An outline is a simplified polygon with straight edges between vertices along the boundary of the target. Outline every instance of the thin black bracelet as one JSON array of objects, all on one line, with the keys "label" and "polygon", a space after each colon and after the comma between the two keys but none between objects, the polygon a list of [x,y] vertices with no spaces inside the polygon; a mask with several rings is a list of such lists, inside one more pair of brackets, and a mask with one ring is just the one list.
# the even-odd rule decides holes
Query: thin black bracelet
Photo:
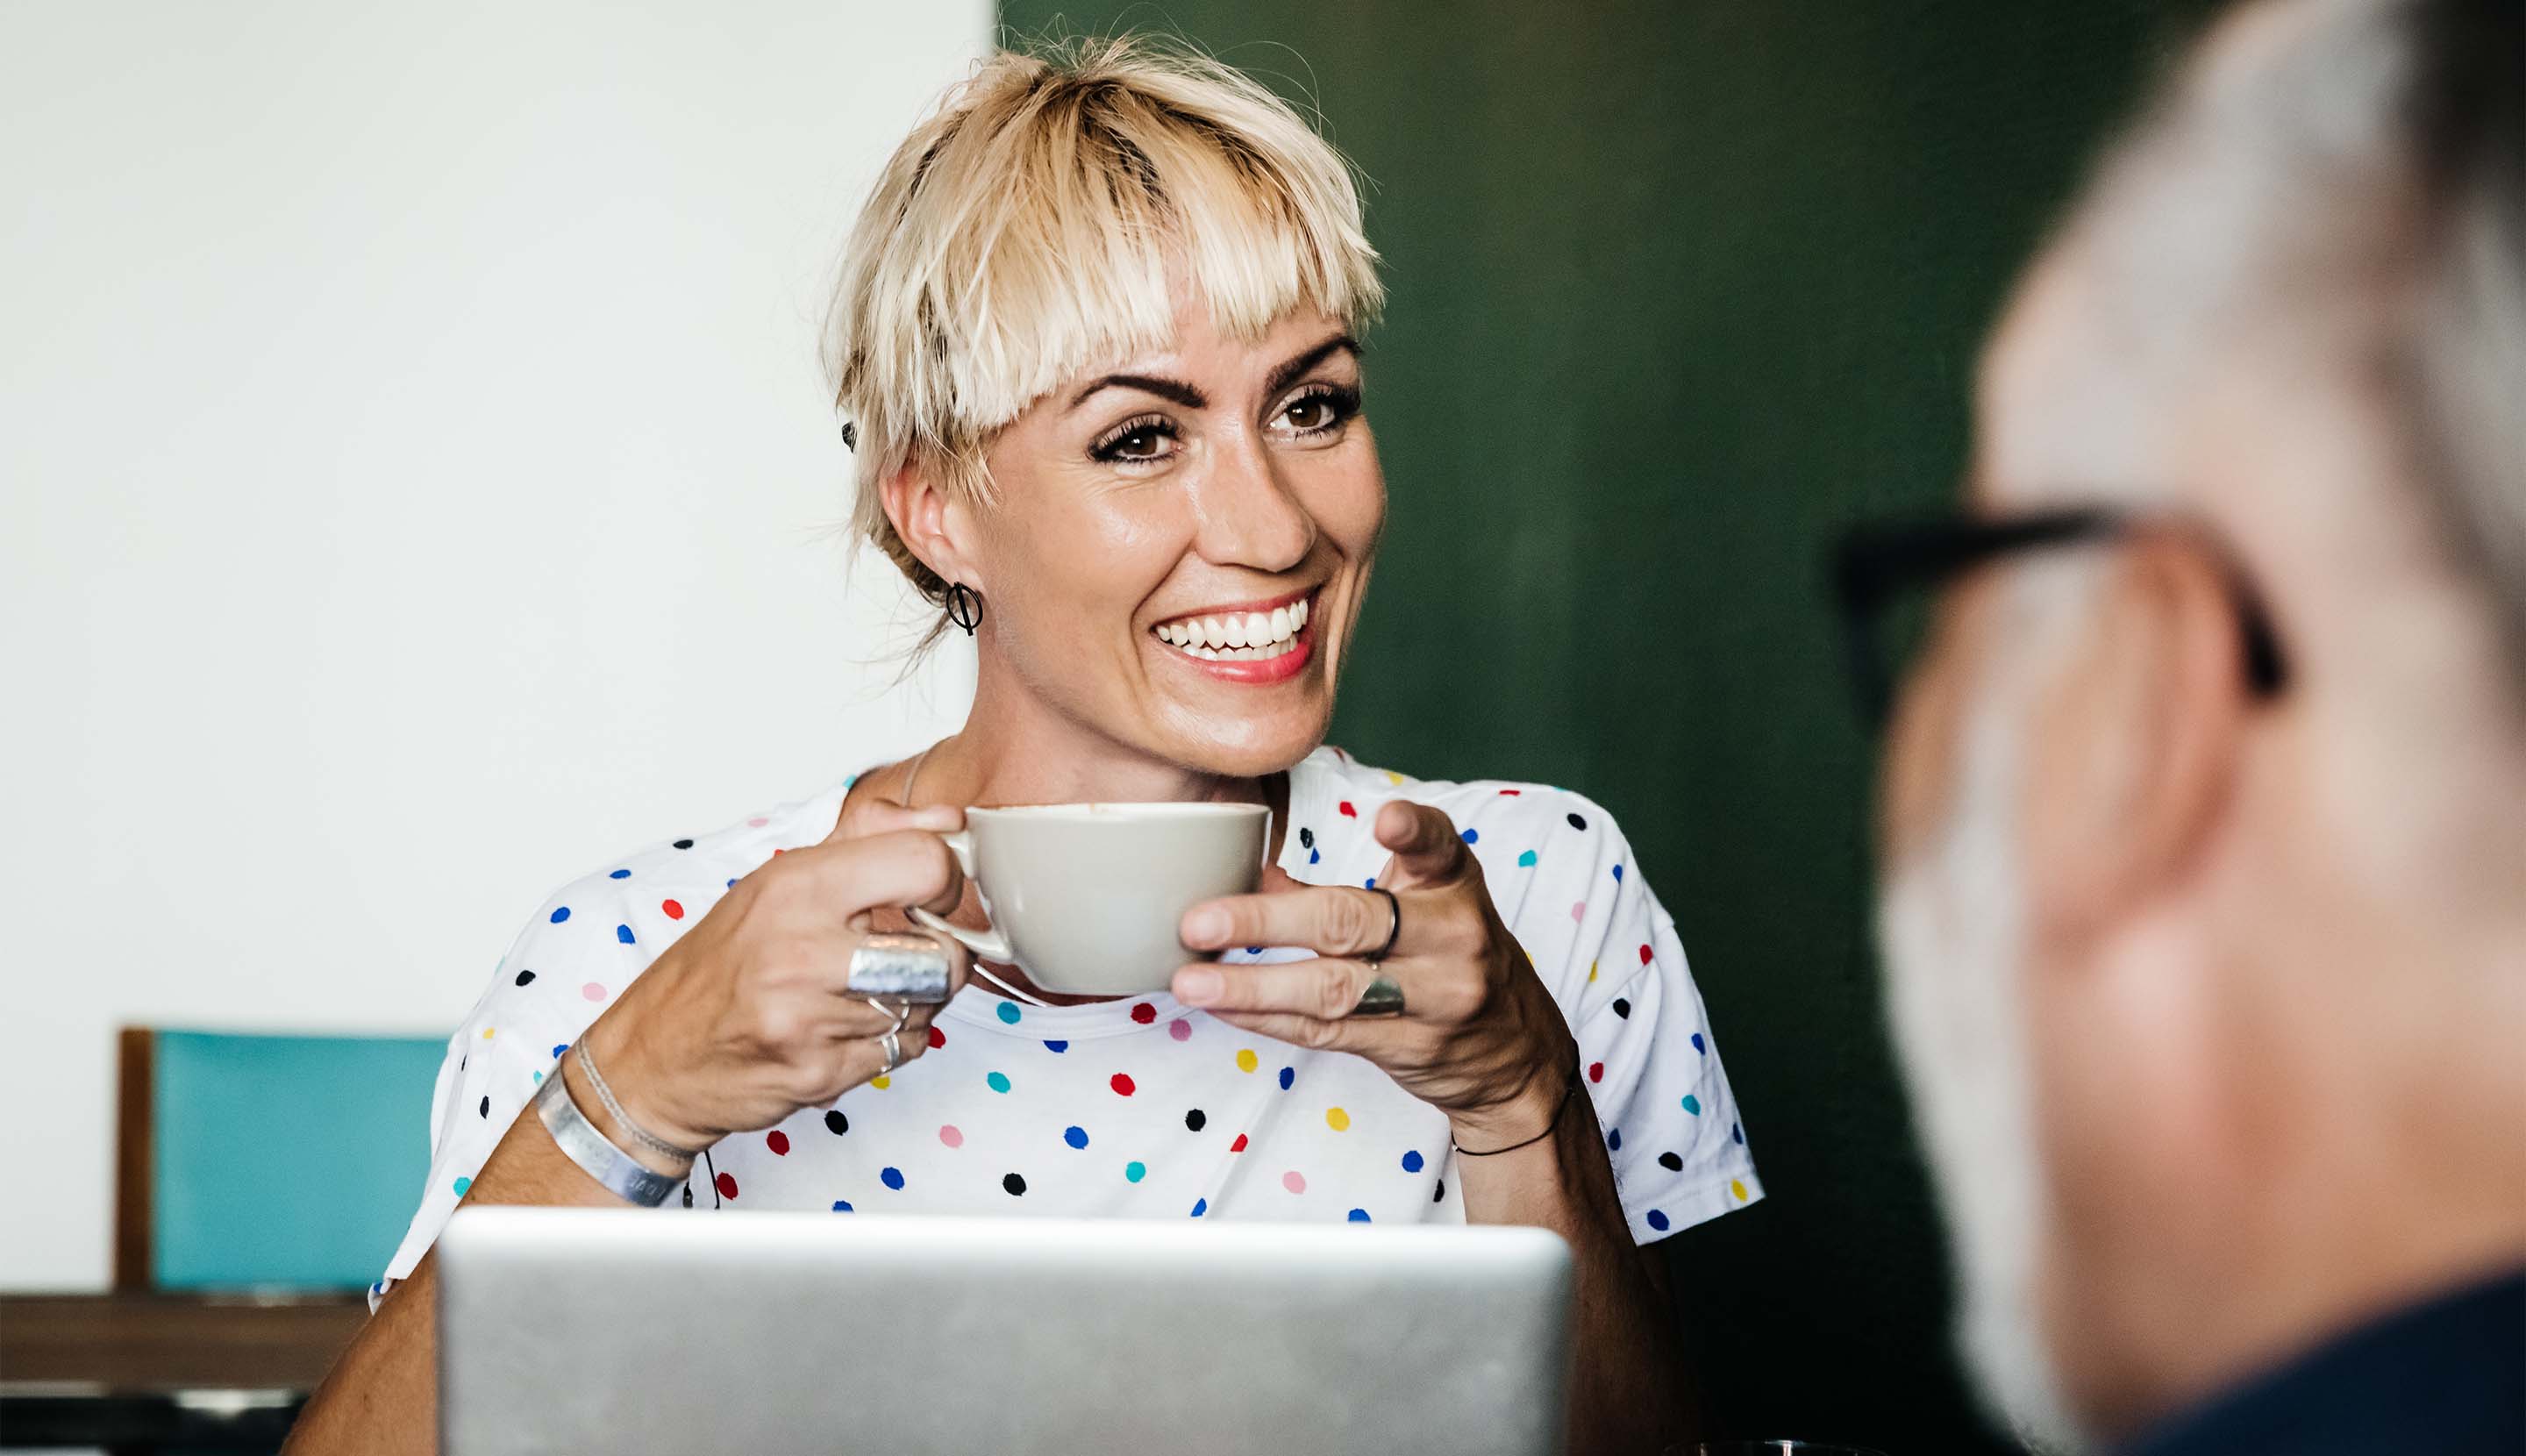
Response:
[{"label": "thin black bracelet", "polygon": [[1450,1147],[1452,1152],[1465,1156],[1494,1156],[1514,1151],[1536,1143],[1552,1134],[1556,1130],[1565,1111],[1578,1092],[1580,1085],[1580,1062],[1575,1054],[1566,1082],[1564,1096],[1556,1106],[1555,1113],[1541,1131],[1527,1139],[1503,1147],[1485,1150],[1467,1149],[1456,1143],[1451,1132]]}]

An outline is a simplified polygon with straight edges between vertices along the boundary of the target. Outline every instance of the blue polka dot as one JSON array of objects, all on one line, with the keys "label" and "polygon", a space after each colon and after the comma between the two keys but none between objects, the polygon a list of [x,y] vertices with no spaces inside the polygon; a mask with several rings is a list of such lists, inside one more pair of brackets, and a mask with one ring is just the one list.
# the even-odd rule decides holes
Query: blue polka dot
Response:
[{"label": "blue polka dot", "polygon": [[1608,1138],[1608,1144],[1609,1150],[1616,1151],[1620,1150],[1622,1143],[1620,1129],[1609,1130]]},{"label": "blue polka dot", "polygon": [[731,888],[737,882],[734,878],[731,878],[726,880],[726,887]]},{"label": "blue polka dot", "polygon": [[1662,1231],[1669,1228],[1670,1220],[1661,1210],[1651,1209],[1644,1214],[1644,1221],[1652,1230]]},{"label": "blue polka dot", "polygon": [[1286,1066],[1279,1073],[1279,1085],[1284,1090],[1291,1089],[1294,1079],[1294,1068]]},{"label": "blue polka dot", "polygon": [[1372,889],[1376,887],[1376,880],[1374,877],[1370,877],[1364,882],[1365,887]]},{"label": "blue polka dot", "polygon": [[889,1190],[900,1190],[905,1184],[904,1175],[896,1167],[888,1166],[881,1170],[881,1180]]},{"label": "blue polka dot", "polygon": [[552,1050],[552,1055],[556,1060],[566,1052],[567,1048],[567,1044],[556,1044]]},{"label": "blue polka dot", "polygon": [[1247,955],[1261,955],[1263,947],[1259,946],[1249,946],[1245,948]]},{"label": "blue polka dot", "polygon": [[1055,1054],[1066,1053],[1069,1047],[1069,1042],[1065,1039],[1054,1040],[1048,1039],[1042,1043],[1047,1050]]},{"label": "blue polka dot", "polygon": [[999,1003],[996,1009],[996,1016],[1001,1023],[1008,1025],[1015,1025],[1021,1020],[1022,1012],[1019,1006],[1014,1002],[1004,1000]]},{"label": "blue polka dot", "polygon": [[635,937],[631,928],[627,925],[618,925],[616,931],[618,941],[624,944],[635,944]]},{"label": "blue polka dot", "polygon": [[1207,1203],[1206,1198],[1199,1198],[1191,1210],[1190,1217],[1195,1218],[1203,1217],[1207,1209]]},{"label": "blue polka dot", "polygon": [[609,878],[619,879],[629,878],[631,874],[627,867],[612,871]]},{"label": "blue polka dot", "polygon": [[455,1180],[452,1185],[455,1195],[461,1198],[469,1191],[473,1180],[470,1177],[460,1177]]},{"label": "blue polka dot", "polygon": [[1367,1211],[1361,1208],[1351,1208],[1347,1214],[1347,1221],[1355,1223],[1370,1223],[1371,1219]]},{"label": "blue polka dot", "polygon": [[1480,836],[1479,829],[1468,828],[1462,831],[1461,838],[1468,844],[1474,844],[1479,842]]},{"label": "blue polka dot", "polygon": [[838,1213],[849,1213],[854,1211],[852,1204],[845,1200],[835,1200],[832,1205],[832,1211]]},{"label": "blue polka dot", "polygon": [[1065,1130],[1063,1136],[1066,1143],[1074,1149],[1084,1149],[1088,1145],[1089,1137],[1082,1127],[1072,1126]]},{"label": "blue polka dot", "polygon": [[1742,1126],[1732,1124],[1732,1138],[1735,1143],[1743,1145],[1744,1141],[1742,1131]]},{"label": "blue polka dot", "polygon": [[1310,848],[1308,864],[1313,865],[1320,863],[1321,859],[1321,852]]},{"label": "blue polka dot", "polygon": [[1002,1072],[994,1071],[987,1074],[985,1080],[990,1089],[998,1093],[1007,1093],[1011,1086],[1010,1079]]},{"label": "blue polka dot", "polygon": [[572,913],[569,906],[561,906],[553,910],[549,918],[551,924],[559,924],[567,922],[570,918]]},{"label": "blue polka dot", "polygon": [[1129,1181],[1135,1183],[1141,1181],[1147,1173],[1144,1163],[1136,1160],[1127,1164],[1123,1174]]},{"label": "blue polka dot", "polygon": [[1613,866],[1611,871],[1613,879],[1619,883],[1624,879],[1624,867],[1618,863]]},{"label": "blue polka dot", "polygon": [[1690,1114],[1696,1116],[1700,1115],[1701,1105],[1696,1096],[1692,1094],[1685,1094],[1680,1105]]},{"label": "blue polka dot", "polygon": [[1707,1045],[1701,1033],[1695,1032],[1690,1036],[1691,1043],[1697,1052],[1707,1054]]},{"label": "blue polka dot", "polygon": [[1418,1173],[1425,1167],[1425,1158],[1418,1149],[1405,1151],[1401,1159],[1401,1168],[1408,1173]]}]

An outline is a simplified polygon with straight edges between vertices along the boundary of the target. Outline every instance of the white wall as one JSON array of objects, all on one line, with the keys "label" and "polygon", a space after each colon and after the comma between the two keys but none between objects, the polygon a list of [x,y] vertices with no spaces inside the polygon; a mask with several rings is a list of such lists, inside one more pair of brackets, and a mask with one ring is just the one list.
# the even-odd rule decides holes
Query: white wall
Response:
[{"label": "white wall", "polygon": [[930,97],[981,51],[991,24],[986,0],[761,0],[716,5],[435,0],[430,5],[0,3],[0,1288],[100,1286],[108,1276],[113,1029],[122,1023],[438,1031],[459,1018],[544,892],[628,847],[728,822],[920,741],[961,717],[971,665],[949,656],[906,693],[882,658],[912,608],[882,562],[845,587],[841,451],[814,358],[823,288],[858,196]]}]

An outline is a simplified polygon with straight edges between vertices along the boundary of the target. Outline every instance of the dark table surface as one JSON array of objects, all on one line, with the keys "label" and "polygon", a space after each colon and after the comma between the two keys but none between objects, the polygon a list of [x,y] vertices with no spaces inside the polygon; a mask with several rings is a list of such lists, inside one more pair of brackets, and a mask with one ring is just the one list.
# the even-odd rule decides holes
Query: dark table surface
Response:
[{"label": "dark table surface", "polygon": [[297,1410],[368,1315],[360,1293],[279,1296],[112,1293],[57,1295],[0,1295],[0,1447],[105,1446],[126,1449],[177,1444],[203,1449],[275,1450]]}]

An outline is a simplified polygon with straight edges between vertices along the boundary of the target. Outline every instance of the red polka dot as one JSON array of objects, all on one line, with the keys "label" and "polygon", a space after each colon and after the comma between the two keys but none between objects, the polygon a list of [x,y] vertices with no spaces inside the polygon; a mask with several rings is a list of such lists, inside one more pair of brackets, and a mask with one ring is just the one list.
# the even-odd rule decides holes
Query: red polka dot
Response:
[{"label": "red polka dot", "polygon": [[1654,956],[1650,944],[1643,943],[1639,948],[1639,955],[1641,962],[1644,965],[1649,964]]},{"label": "red polka dot", "polygon": [[942,1029],[934,1025],[928,1029],[928,1044],[933,1049],[942,1048],[945,1043],[945,1037]]},{"label": "red polka dot", "polygon": [[1350,801],[1344,800],[1338,803],[1338,810],[1342,816],[1356,818],[1358,813]]},{"label": "red polka dot", "polygon": [[1604,1066],[1600,1061],[1590,1065],[1588,1069],[1588,1078],[1592,1082],[1601,1082],[1604,1072]]},{"label": "red polka dot", "polygon": [[773,856],[777,857],[786,851],[783,848],[777,848],[773,852]]},{"label": "red polka dot", "polygon": [[1247,1135],[1240,1132],[1233,1142],[1230,1151],[1234,1153],[1240,1153],[1246,1149],[1248,1142]]},{"label": "red polka dot", "polygon": [[720,1195],[725,1199],[733,1200],[738,1196],[738,1185],[733,1175],[723,1172],[717,1175],[715,1185]]},{"label": "red polka dot", "polygon": [[1136,1082],[1128,1074],[1116,1073],[1111,1079],[1109,1084],[1118,1095],[1131,1096],[1136,1090]]},{"label": "red polka dot", "polygon": [[784,1132],[777,1129],[768,1132],[766,1140],[769,1148],[774,1154],[785,1156],[790,1148],[789,1140]]},{"label": "red polka dot", "polygon": [[684,909],[678,900],[671,898],[662,901],[661,908],[664,914],[671,920],[680,920],[683,918]]},{"label": "red polka dot", "polygon": [[1145,1026],[1153,1023],[1156,1017],[1155,1007],[1149,1002],[1141,1002],[1134,1005],[1130,1013],[1132,1019],[1135,1023]]},{"label": "red polka dot", "polygon": [[1517,788],[1504,788],[1498,791],[1502,796],[1521,796],[1522,790]]}]

